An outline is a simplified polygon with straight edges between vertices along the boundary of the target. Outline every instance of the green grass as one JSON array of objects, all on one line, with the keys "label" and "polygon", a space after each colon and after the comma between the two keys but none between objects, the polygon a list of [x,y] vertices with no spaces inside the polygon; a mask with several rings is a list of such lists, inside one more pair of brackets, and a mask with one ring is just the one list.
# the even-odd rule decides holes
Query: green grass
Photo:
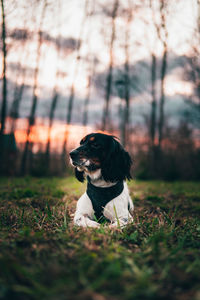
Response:
[{"label": "green grass", "polygon": [[134,222],[122,230],[111,230],[105,225],[98,229],[81,229],[73,226],[72,220],[77,200],[86,188],[72,177],[64,178],[0,178],[0,299],[92,299],[96,300],[133,299],[200,300],[200,294],[199,286],[200,278],[200,183],[188,182],[178,182],[172,183],[158,182],[140,182],[134,181],[129,184],[130,192],[135,205]]}]

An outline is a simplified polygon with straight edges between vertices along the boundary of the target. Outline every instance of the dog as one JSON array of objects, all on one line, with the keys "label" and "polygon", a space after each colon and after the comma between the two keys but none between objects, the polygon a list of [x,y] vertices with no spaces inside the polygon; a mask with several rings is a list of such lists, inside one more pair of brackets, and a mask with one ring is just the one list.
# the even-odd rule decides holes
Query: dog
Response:
[{"label": "dog", "polygon": [[113,136],[101,133],[91,133],[84,137],[80,142],[80,146],[70,152],[70,161],[75,170],[75,177],[82,183],[86,177],[87,179],[87,191],[82,195],[78,201],[74,218],[74,224],[83,227],[93,227],[97,228],[106,220],[110,222],[109,227],[123,227],[133,220],[132,213],[134,209],[133,203],[130,197],[126,179],[130,180],[131,176],[130,172],[132,161],[129,154],[117,140],[117,138]]}]

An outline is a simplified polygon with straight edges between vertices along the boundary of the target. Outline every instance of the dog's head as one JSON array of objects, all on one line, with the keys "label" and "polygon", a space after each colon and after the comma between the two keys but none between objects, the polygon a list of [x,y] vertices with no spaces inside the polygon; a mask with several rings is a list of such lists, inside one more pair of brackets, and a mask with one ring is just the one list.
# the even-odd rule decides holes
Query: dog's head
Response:
[{"label": "dog's head", "polygon": [[110,135],[99,133],[91,133],[83,138],[80,142],[80,146],[74,150],[70,152],[70,157],[72,165],[75,167],[75,174],[78,180],[82,182],[84,181],[84,172],[88,175],[93,174],[99,174],[98,177],[102,176],[105,181],[111,182],[115,182],[127,179],[131,179],[130,170],[132,161],[128,152],[124,150],[120,143],[117,141],[115,137]]}]

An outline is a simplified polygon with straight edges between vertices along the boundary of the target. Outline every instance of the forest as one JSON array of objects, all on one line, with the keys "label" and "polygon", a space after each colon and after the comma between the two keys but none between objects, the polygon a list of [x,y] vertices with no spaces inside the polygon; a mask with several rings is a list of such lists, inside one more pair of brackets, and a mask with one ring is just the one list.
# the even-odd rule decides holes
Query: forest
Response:
[{"label": "forest", "polygon": [[91,132],[101,131],[116,135],[131,154],[134,161],[134,176],[141,179],[196,180],[200,178],[199,128],[200,124],[200,85],[199,81],[200,71],[199,51],[200,29],[200,5],[198,0],[176,1],[136,0],[116,1],[93,0],[62,1],[38,0],[25,1],[1,0],[1,58],[2,62],[0,88],[1,93],[0,110],[1,115],[0,140],[1,175],[62,175],[69,171],[68,152],[77,145],[83,136]]}]

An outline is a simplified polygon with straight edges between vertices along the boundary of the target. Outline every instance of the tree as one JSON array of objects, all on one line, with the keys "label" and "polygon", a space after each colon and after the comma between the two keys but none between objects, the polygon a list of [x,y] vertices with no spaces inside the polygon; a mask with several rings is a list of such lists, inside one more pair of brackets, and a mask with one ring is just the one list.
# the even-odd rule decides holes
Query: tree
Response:
[{"label": "tree", "polygon": [[85,0],[84,14],[81,25],[79,35],[79,41],[77,44],[76,50],[75,65],[72,83],[70,88],[70,92],[68,100],[67,110],[66,119],[66,129],[64,134],[64,138],[62,150],[63,164],[64,165],[66,153],[67,143],[69,133],[69,129],[68,125],[70,125],[71,124],[73,108],[75,92],[75,82],[78,72],[79,65],[80,61],[81,39],[83,35],[84,30],[86,21],[88,16],[88,0]]},{"label": "tree", "polygon": [[55,81],[55,85],[53,89],[53,94],[51,103],[50,108],[49,117],[48,136],[47,141],[45,154],[46,162],[46,166],[47,170],[49,169],[50,159],[50,151],[51,137],[51,133],[53,122],[55,112],[57,104],[59,97],[58,85],[59,75],[59,63],[61,46],[60,39],[61,41],[60,28],[61,27],[60,20],[60,14],[61,8],[60,1],[58,1],[57,22],[57,27],[59,31],[57,37],[57,41],[56,45],[57,51],[57,68]]},{"label": "tree", "polygon": [[130,115],[129,117],[130,111],[130,66],[130,55],[129,51],[130,41],[130,26],[132,21],[133,15],[133,9],[130,0],[128,2],[127,21],[125,35],[125,48],[124,46],[125,54],[124,74],[124,90],[125,106],[124,119],[122,123],[122,133],[121,140],[122,138],[122,143],[125,147],[127,143],[128,145],[129,131],[129,121]]},{"label": "tree", "polygon": [[111,14],[112,23],[111,28],[112,26],[111,32],[111,36],[109,50],[109,64],[108,71],[106,79],[106,83],[105,94],[104,105],[102,119],[102,123],[101,128],[103,131],[106,130],[107,127],[109,123],[109,107],[110,99],[112,91],[113,71],[113,51],[115,38],[116,32],[115,34],[116,29],[116,25],[115,23],[117,15],[117,13],[119,5],[119,0],[114,0],[113,8]]},{"label": "tree", "polygon": [[156,90],[156,85],[155,87],[156,81],[156,75],[157,63],[157,59],[154,53],[152,53],[151,56],[152,59],[151,64],[151,94],[152,98],[151,107],[150,126],[150,131],[151,145],[154,146],[155,146],[156,125],[156,111],[157,107]]},{"label": "tree", "polygon": [[37,41],[36,60],[36,64],[34,72],[33,94],[32,97],[32,104],[30,113],[28,121],[28,126],[26,134],[26,141],[24,149],[22,156],[21,164],[21,168],[20,172],[22,176],[26,171],[27,158],[30,142],[30,134],[33,126],[35,122],[35,114],[37,106],[38,100],[38,81],[39,67],[41,54],[42,38],[42,29],[46,11],[47,6],[47,2],[48,1],[44,0],[40,19],[39,28],[37,34]]},{"label": "tree", "polygon": [[48,135],[47,141],[45,154],[46,160],[46,165],[47,169],[49,168],[50,156],[50,151],[51,135],[51,130],[52,128],[54,115],[58,99],[59,95],[57,91],[57,89],[55,86],[53,93],[53,95],[50,110],[49,118]]},{"label": "tree", "polygon": [[165,123],[164,116],[165,95],[165,77],[167,70],[168,50],[168,33],[166,24],[167,8],[167,0],[160,0],[159,12],[160,16],[161,23],[160,26],[156,26],[157,34],[162,44],[163,48],[162,60],[161,65],[161,71],[160,75],[161,81],[161,92],[159,104],[159,112],[158,131],[158,141],[160,150],[162,147],[163,135],[164,121]]},{"label": "tree", "polygon": [[88,123],[88,110],[89,104],[91,93],[92,79],[95,73],[95,58],[93,58],[92,62],[90,62],[91,65],[89,69],[88,81],[87,88],[87,92],[84,103],[83,120],[83,126],[86,126]]},{"label": "tree", "polygon": [[130,103],[131,82],[130,61],[130,34],[131,26],[133,15],[133,9],[132,4],[130,0],[128,0],[128,7],[124,8],[122,12],[123,12],[123,17],[125,21],[124,28],[125,26],[125,32],[123,32],[124,40],[123,47],[125,60],[123,65],[122,66],[122,71],[120,67],[120,70],[119,70],[115,80],[115,86],[117,94],[121,99],[123,103],[120,103],[119,109],[120,127],[120,138],[121,142],[124,147],[128,144],[129,135]]},{"label": "tree", "polygon": [[[151,104],[150,125],[149,130],[150,128],[150,134],[151,146],[153,147],[155,146],[156,128],[156,123],[157,125],[156,118],[157,107],[156,90],[156,82],[157,64],[157,58],[155,52],[155,42],[154,44],[151,50],[150,49],[151,57],[151,95],[152,99]],[[149,0],[149,4],[152,14],[152,18],[154,26],[156,27],[156,23],[155,16],[152,4],[152,0]]]},{"label": "tree", "polygon": [[2,76],[3,80],[2,95],[1,116],[1,120],[0,137],[0,167],[2,171],[3,169],[4,158],[5,152],[4,142],[5,126],[6,121],[7,101],[7,54],[6,35],[6,18],[5,13],[4,0],[1,0],[2,23],[2,44],[3,56],[2,54],[3,62],[3,72]]},{"label": "tree", "polygon": [[197,6],[197,16],[196,25],[194,31],[194,32],[191,37],[192,37],[191,46],[191,55],[187,56],[187,60],[188,64],[186,65],[187,69],[185,70],[184,71],[184,79],[188,80],[192,83],[193,87],[193,96],[192,94],[188,100],[187,98],[187,102],[190,106],[190,110],[187,114],[189,118],[189,120],[196,128],[200,128],[200,51],[199,47],[200,43],[200,0],[197,0],[196,4]]},{"label": "tree", "polygon": [[[86,96],[84,101],[83,116],[83,126],[87,126],[88,122],[88,111],[91,94],[91,90],[93,81],[93,76],[94,78],[95,74],[96,65],[98,61],[96,58],[96,57],[91,51],[90,43],[89,39],[90,35],[90,30],[89,28],[87,35],[87,37],[86,42],[88,46],[88,50],[87,57],[91,57],[90,58],[88,61],[89,66],[88,67],[87,89]],[[92,3],[91,9],[88,9],[88,16],[92,17],[95,11],[95,0]],[[91,24],[90,20],[92,19],[90,17],[88,26],[90,29]]]},{"label": "tree", "polygon": [[7,68],[7,55],[6,36],[6,20],[5,11],[4,0],[1,0],[1,4],[2,20],[2,40],[3,48],[2,46],[3,54],[3,72],[2,76],[3,78],[2,97],[1,116],[1,123],[0,134],[1,148],[3,145],[3,139],[2,137],[4,133],[5,129],[6,116],[7,104],[7,72],[6,74]]},{"label": "tree", "polygon": [[11,127],[10,132],[13,133],[14,133],[16,126],[16,122],[19,117],[19,110],[20,104],[22,100],[25,87],[26,69],[26,68],[22,66],[23,59],[24,60],[26,60],[28,55],[28,52],[27,52],[24,57],[24,52],[26,52],[26,50],[23,43],[22,54],[19,60],[19,62],[17,68],[16,80],[14,89],[13,100],[11,106],[11,108],[9,114],[11,118]]}]

